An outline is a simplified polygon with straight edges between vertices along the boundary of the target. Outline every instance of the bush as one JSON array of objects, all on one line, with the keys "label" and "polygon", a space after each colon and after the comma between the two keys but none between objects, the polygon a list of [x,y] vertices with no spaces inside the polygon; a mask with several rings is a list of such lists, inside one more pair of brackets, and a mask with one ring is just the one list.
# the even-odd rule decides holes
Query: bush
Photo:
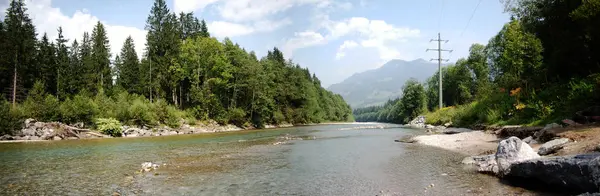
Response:
[{"label": "bush", "polygon": [[286,119],[284,115],[281,111],[277,110],[273,113],[273,120],[275,124],[280,124],[286,121],[284,120]]},{"label": "bush", "polygon": [[150,103],[146,100],[141,98],[136,98],[138,99],[133,100],[132,104],[128,107],[127,116],[125,119],[133,124],[138,125],[156,125],[156,114],[154,114]]},{"label": "bush", "polygon": [[245,119],[246,114],[244,110],[240,108],[234,108],[229,110],[230,123],[231,123],[237,126],[243,126],[244,123],[247,122],[246,117]]},{"label": "bush", "polygon": [[12,134],[14,130],[20,129],[25,119],[26,118],[23,110],[19,107],[12,107],[11,103],[0,97],[0,114],[4,114],[0,116],[0,134]]},{"label": "bush", "polygon": [[42,116],[41,121],[58,121],[60,118],[60,103],[58,99],[54,96],[50,95],[46,95],[46,98],[44,99],[42,112],[41,110]]},{"label": "bush", "polygon": [[97,118],[95,123],[97,128],[101,133],[115,137],[121,137],[122,135],[122,127],[121,123],[117,120],[113,118]]},{"label": "bush", "polygon": [[77,94],[72,100],[68,98],[60,105],[61,116],[62,122],[69,124],[81,122],[85,124],[90,125],[94,117],[98,112],[98,107],[95,102],[91,99],[85,96]]},{"label": "bush", "polygon": [[160,122],[172,128],[177,128],[181,126],[184,113],[173,106],[169,105],[165,102],[161,100],[158,100],[155,104],[155,112],[157,115]]},{"label": "bush", "polygon": [[116,105],[115,101],[109,97],[105,95],[104,91],[102,89],[94,98],[94,102],[96,103],[98,107],[103,109],[98,111],[97,117],[104,118],[117,118],[118,114],[117,108],[119,108],[119,105]]}]

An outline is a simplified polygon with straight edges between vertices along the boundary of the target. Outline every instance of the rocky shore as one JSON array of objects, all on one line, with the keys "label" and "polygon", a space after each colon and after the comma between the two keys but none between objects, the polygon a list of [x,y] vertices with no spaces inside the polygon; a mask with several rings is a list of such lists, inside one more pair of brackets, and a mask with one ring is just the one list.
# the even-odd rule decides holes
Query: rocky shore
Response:
[{"label": "rocky shore", "polygon": [[461,153],[467,156],[463,159],[462,164],[473,166],[479,172],[496,176],[503,180],[525,187],[535,184],[546,187],[552,187],[569,194],[578,194],[597,193],[600,189],[600,133],[600,128],[593,126],[562,126],[555,123],[549,124],[544,127],[529,127],[515,126],[493,127],[486,130],[478,130],[462,129],[458,133],[445,131],[452,128],[429,126],[418,122],[425,122],[417,118],[407,126],[417,128],[426,129],[427,135],[421,135],[396,141],[432,146]]},{"label": "rocky shore", "polygon": [[[99,138],[111,138],[111,136],[105,135],[97,131],[83,128],[83,124],[72,125],[68,125],[58,122],[40,122],[33,119],[27,119],[21,129],[16,131],[11,135],[4,135],[0,136],[0,142],[20,142],[35,141],[58,140],[88,139]],[[144,127],[122,126],[123,137],[140,137],[161,136],[191,134],[210,133],[221,132],[227,132],[254,129],[253,127],[242,128],[234,125],[221,125],[213,121],[199,124],[194,126],[185,124],[180,127],[175,129],[164,126],[160,127]],[[294,126],[290,124],[283,124],[279,125],[266,125],[264,129],[289,127]]]}]

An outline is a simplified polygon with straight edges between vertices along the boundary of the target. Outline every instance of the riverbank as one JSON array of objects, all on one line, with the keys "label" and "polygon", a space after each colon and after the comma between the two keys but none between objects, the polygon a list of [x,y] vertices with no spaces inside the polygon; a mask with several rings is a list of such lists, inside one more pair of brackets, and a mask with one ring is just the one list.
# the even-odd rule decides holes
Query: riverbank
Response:
[{"label": "riverbank", "polygon": [[[72,126],[57,122],[40,122],[33,119],[27,119],[24,123],[22,129],[16,131],[11,135],[4,135],[0,136],[0,143],[33,142],[56,140],[68,140],[89,139],[112,138],[112,136],[103,134],[96,130],[86,129],[76,126]],[[171,128],[166,126],[150,127],[144,126],[140,127],[130,126],[121,126],[122,133],[122,137],[149,137],[174,135],[195,134],[242,131],[245,130],[253,130],[258,129],[253,127],[238,127],[234,125],[221,125],[213,121],[208,121],[193,125],[185,124],[178,128]],[[281,124],[279,125],[265,125],[264,129],[269,129],[291,127],[295,125],[289,124]]]},{"label": "riverbank", "polygon": [[418,135],[401,141],[436,147],[460,153],[465,156],[462,163],[468,165],[473,165],[478,172],[497,176],[515,186],[533,188],[548,187],[558,187],[557,189],[551,188],[541,188],[543,190],[551,190],[567,194],[579,194],[589,192],[598,192],[600,184],[600,128],[597,124],[582,125],[566,123],[565,127],[555,123],[541,127],[509,126],[490,128],[483,131],[471,130],[454,134],[447,134],[442,131],[434,131],[428,130],[429,135]]}]

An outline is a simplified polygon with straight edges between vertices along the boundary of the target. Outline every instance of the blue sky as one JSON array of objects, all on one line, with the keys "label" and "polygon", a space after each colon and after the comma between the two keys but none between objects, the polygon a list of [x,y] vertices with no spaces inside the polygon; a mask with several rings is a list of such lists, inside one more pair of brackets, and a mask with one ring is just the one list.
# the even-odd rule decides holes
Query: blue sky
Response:
[{"label": "blue sky", "polygon": [[[341,81],[355,73],[379,67],[391,59],[413,60],[418,58],[429,59],[438,56],[433,52],[425,52],[425,49],[437,46],[429,41],[441,32],[442,38],[451,40],[443,47],[455,50],[452,54],[444,54],[453,61],[467,55],[469,46],[473,43],[485,43],[500,30],[503,24],[509,20],[509,15],[503,12],[503,7],[499,0],[325,0],[166,0],[171,11],[193,11],[197,17],[205,19],[212,35],[220,39],[228,37],[248,50],[254,50],[260,57],[274,47],[279,47],[287,57],[316,73],[325,87]],[[154,0],[26,0],[31,15],[39,33],[46,31],[51,38],[55,38],[57,26],[62,26],[66,37],[71,40],[80,39],[84,31],[90,31],[98,20],[106,23],[112,51],[116,54],[127,36],[131,35],[135,40],[137,52],[142,53],[145,42],[145,22]],[[9,0],[0,0],[0,8],[5,11]],[[473,17],[467,27],[468,21],[473,13]]]}]

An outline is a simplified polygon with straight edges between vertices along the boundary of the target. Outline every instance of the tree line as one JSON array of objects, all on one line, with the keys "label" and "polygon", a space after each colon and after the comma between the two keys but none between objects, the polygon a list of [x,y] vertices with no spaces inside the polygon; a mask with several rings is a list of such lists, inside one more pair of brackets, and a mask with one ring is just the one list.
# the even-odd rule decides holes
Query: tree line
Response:
[{"label": "tree line", "polygon": [[0,120],[0,130],[6,132],[19,127],[23,119],[31,117],[44,121],[62,121],[68,123],[83,122],[91,126],[94,118],[115,118],[129,124],[152,125],[165,124],[176,126],[182,123],[180,119],[190,121],[211,119],[221,123],[233,123],[237,125],[262,127],[266,124],[291,123],[295,124],[353,120],[350,108],[340,96],[324,89],[319,79],[306,68],[284,58],[283,53],[277,48],[268,51],[267,55],[259,59],[253,51],[247,51],[227,38],[220,41],[210,35],[205,21],[194,17],[193,13],[171,13],[164,0],[155,0],[146,22],[147,33],[145,51],[141,57],[136,53],[134,40],[128,36],[119,54],[112,56],[105,26],[100,21],[95,25],[91,33],[85,32],[80,40],[66,40],[59,26],[57,39],[51,41],[45,32],[38,40],[36,30],[28,14],[24,0],[12,0],[4,18],[0,23],[0,91],[2,95],[0,107],[3,116]]},{"label": "tree line", "polygon": [[406,119],[414,118],[415,114],[428,112],[420,107],[412,115],[404,116],[407,112],[392,111],[397,104],[412,104],[425,105],[430,112],[428,122],[440,124],[450,120],[459,125],[486,124],[532,124],[554,121],[564,118],[571,118],[577,112],[600,103],[600,55],[600,10],[600,0],[503,0],[505,10],[511,14],[511,19],[486,45],[474,44],[470,47],[468,57],[459,59],[456,63],[443,68],[443,104],[447,107],[437,111],[438,95],[438,72],[421,85],[425,88],[417,94],[425,94],[426,101],[410,102],[406,100],[392,100],[382,106],[353,110],[357,121],[372,121],[406,123]]}]

